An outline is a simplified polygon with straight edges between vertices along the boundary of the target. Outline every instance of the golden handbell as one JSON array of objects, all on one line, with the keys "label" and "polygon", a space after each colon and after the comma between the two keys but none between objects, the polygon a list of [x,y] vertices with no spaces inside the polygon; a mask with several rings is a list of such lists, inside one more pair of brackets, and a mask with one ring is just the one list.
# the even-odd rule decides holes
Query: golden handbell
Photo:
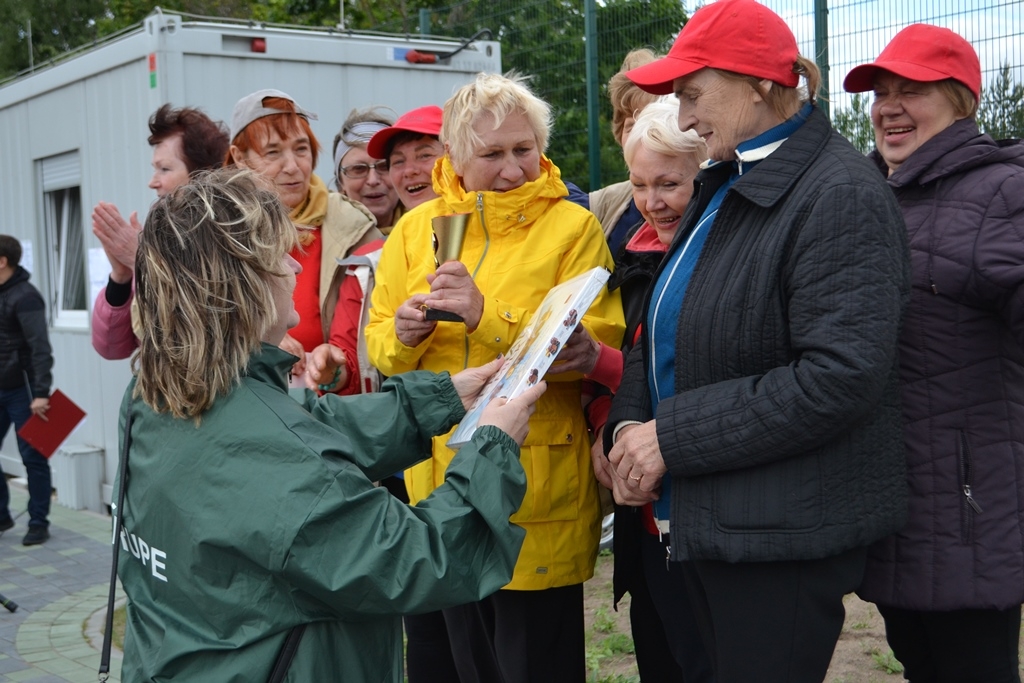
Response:
[{"label": "golden handbell", "polygon": [[[438,267],[443,263],[460,259],[467,229],[469,213],[461,213],[435,217],[431,219],[433,235],[432,239],[434,254],[435,266]],[[463,318],[455,313],[431,308],[424,306],[426,320],[433,320],[455,322],[464,322]]]}]

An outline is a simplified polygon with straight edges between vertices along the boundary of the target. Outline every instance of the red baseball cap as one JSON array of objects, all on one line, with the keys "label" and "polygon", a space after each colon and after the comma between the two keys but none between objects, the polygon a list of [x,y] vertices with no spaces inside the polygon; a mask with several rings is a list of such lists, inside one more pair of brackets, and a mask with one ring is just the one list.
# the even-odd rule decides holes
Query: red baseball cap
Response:
[{"label": "red baseball cap", "polygon": [[753,0],[719,0],[697,10],[684,26],[666,57],[629,71],[624,75],[644,91],[659,95],[672,94],[674,80],[707,67],[725,70],[762,79],[768,79],[788,87],[797,87],[800,76],[792,70],[799,55],[796,39],[784,21],[767,7]]},{"label": "red baseball cap", "polygon": [[959,35],[948,29],[926,24],[913,24],[900,31],[886,46],[874,62],[858,66],[851,70],[844,80],[844,89],[849,92],[863,92],[871,90],[879,70],[887,71],[906,79],[921,82],[931,82],[953,79],[961,83],[973,93],[976,99],[980,102],[981,76],[980,61],[972,45]]},{"label": "red baseball cap", "polygon": [[384,159],[389,141],[396,135],[402,132],[413,132],[435,137],[439,137],[442,124],[442,109],[434,104],[409,111],[398,118],[392,126],[382,129],[373,135],[367,145],[367,153],[374,159]]}]

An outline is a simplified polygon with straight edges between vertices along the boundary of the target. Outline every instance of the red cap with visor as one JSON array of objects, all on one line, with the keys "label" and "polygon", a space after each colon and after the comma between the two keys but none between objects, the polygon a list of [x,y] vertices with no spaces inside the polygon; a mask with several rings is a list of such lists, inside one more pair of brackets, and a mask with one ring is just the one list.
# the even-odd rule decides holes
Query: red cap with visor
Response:
[{"label": "red cap with visor", "polygon": [[436,137],[440,135],[442,120],[442,109],[434,104],[412,110],[400,116],[392,126],[384,128],[373,135],[366,147],[368,154],[375,159],[384,159],[389,141],[396,135],[403,132],[411,132]]},{"label": "red cap with visor", "polygon": [[697,10],[684,26],[666,57],[629,71],[624,75],[644,91],[659,95],[672,94],[674,80],[691,74],[703,68],[714,68],[773,81],[787,87],[797,87],[800,76],[793,70],[799,54],[795,37],[782,18],[755,0],[719,0]]},{"label": "red cap with visor", "polygon": [[902,30],[889,42],[874,62],[858,66],[851,70],[844,80],[844,89],[849,92],[863,92],[872,90],[878,71],[883,70],[912,81],[931,82],[952,79],[964,84],[980,101],[981,73],[979,58],[970,43],[949,29],[926,24],[914,24]]}]

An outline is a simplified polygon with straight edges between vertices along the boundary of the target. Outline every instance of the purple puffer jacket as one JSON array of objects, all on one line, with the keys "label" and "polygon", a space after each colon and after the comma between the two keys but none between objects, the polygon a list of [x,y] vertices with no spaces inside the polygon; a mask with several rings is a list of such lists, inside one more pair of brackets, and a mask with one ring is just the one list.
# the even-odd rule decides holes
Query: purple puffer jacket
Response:
[{"label": "purple puffer jacket", "polygon": [[[980,133],[974,121],[961,120],[924,144],[888,179],[903,211],[910,241],[912,264],[912,293],[900,340],[901,381],[910,492],[909,522],[904,529],[872,546],[860,596],[873,602],[912,610],[939,611],[972,608],[1006,609],[1024,603],[1024,144],[1014,141],[999,143]],[[875,162],[886,168],[875,151]]]}]

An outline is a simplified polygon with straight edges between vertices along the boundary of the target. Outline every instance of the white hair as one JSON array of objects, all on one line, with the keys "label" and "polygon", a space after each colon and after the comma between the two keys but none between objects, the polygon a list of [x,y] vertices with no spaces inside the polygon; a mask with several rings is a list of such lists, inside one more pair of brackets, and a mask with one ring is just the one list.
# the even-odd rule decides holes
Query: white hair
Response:
[{"label": "white hair", "polygon": [[634,124],[623,146],[623,153],[627,166],[631,166],[640,145],[650,151],[670,156],[693,156],[695,167],[707,159],[707,150],[703,139],[694,130],[680,131],[678,124],[678,105],[670,100],[662,99],[646,106],[637,116]]}]

